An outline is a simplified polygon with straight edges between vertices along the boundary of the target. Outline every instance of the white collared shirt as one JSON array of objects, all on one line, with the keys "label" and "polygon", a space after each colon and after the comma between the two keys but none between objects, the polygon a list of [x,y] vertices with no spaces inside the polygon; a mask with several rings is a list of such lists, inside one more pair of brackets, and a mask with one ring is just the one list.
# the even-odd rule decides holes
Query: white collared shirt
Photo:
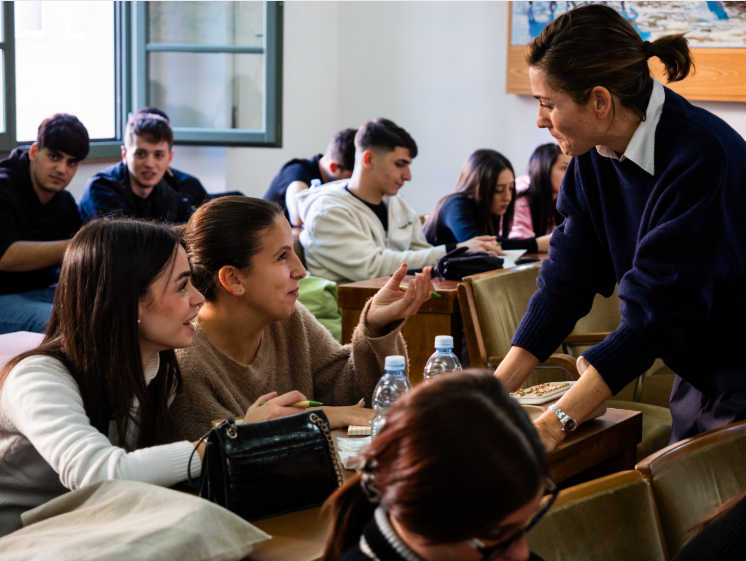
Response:
[{"label": "white collared shirt", "polygon": [[655,132],[659,122],[665,100],[665,92],[663,86],[657,79],[653,79],[653,88],[646,112],[646,119],[639,124],[623,155],[619,158],[613,149],[602,145],[596,146],[597,152],[602,156],[612,158],[622,162],[627,159],[631,160],[651,175],[655,174],[654,164]]}]

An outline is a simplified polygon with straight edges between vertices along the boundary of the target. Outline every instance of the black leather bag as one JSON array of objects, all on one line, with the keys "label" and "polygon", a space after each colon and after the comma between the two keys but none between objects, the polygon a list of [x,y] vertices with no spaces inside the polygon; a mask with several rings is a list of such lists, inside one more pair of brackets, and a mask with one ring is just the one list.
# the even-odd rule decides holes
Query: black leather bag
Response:
[{"label": "black leather bag", "polygon": [[475,252],[467,253],[468,248],[462,247],[453,250],[438,260],[433,271],[434,276],[450,280],[461,280],[466,276],[503,268],[503,259],[484,252]]},{"label": "black leather bag", "polygon": [[326,416],[321,410],[314,410],[296,415],[238,426],[232,418],[222,422],[208,433],[199,486],[199,496],[210,500],[250,521],[320,505],[344,482]]}]

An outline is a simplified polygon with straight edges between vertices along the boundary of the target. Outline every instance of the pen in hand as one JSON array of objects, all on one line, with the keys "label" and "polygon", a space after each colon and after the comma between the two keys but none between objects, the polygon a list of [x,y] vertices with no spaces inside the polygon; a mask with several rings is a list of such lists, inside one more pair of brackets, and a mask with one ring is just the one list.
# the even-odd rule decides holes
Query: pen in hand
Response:
[{"label": "pen in hand", "polygon": [[[313,401],[299,401],[293,404],[289,407],[304,408],[313,407],[317,407],[323,405],[321,402]],[[264,405],[267,402],[260,402],[259,405],[260,406]]]},{"label": "pen in hand", "polygon": [[[443,296],[435,292],[430,292],[430,297],[435,298],[440,298]],[[399,289],[399,290],[403,292],[407,292],[408,288],[409,287],[404,286],[400,286]]]}]

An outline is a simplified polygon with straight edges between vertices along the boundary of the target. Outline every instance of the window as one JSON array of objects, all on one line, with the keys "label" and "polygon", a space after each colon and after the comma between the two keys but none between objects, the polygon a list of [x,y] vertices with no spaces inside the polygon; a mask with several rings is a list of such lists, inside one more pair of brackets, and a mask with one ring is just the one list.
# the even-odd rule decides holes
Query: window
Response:
[{"label": "window", "polygon": [[279,146],[281,139],[280,103],[282,2],[208,2],[176,1],[172,2],[137,2],[132,22],[136,38],[138,88],[134,91],[136,106],[156,106],[162,108],[170,117],[177,142],[193,144]]},{"label": "window", "polygon": [[92,2],[66,1],[55,2],[24,1],[15,3],[15,48],[16,134],[18,143],[31,143],[35,141],[39,124],[45,117],[61,112],[76,115],[86,127],[92,140],[116,140],[115,65],[115,2]]},{"label": "window", "polygon": [[281,146],[282,2],[126,2],[26,1],[0,3],[0,151],[7,152],[19,145],[28,146],[35,140],[37,127],[44,118],[59,111],[77,115],[89,131],[92,142],[89,157],[118,157],[127,118],[132,110],[149,105],[158,106],[170,114],[177,144]]}]

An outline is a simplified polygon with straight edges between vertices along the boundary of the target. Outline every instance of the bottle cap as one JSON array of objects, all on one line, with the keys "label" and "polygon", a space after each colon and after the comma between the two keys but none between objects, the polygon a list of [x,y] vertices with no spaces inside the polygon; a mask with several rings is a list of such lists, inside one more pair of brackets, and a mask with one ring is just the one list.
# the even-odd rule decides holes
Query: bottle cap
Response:
[{"label": "bottle cap", "polygon": [[400,355],[394,355],[385,357],[385,369],[403,369],[405,366],[405,357]]},{"label": "bottle cap", "polygon": [[311,188],[320,186],[322,184],[321,180],[317,179],[312,179],[311,182],[310,188],[311,186]]},{"label": "bottle cap", "polygon": [[453,348],[453,336],[435,336],[435,349],[449,348]]}]

